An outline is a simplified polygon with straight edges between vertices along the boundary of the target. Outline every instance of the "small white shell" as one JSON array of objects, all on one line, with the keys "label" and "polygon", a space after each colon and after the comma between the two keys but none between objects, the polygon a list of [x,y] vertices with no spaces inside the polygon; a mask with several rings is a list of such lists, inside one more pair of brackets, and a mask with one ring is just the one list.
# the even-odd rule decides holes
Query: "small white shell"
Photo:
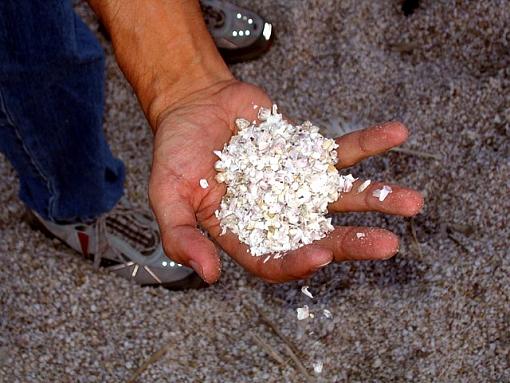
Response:
[{"label": "small white shell", "polygon": [[313,299],[313,296],[309,290],[309,286],[305,285],[306,286],[302,286],[301,291],[302,293],[312,299]]},{"label": "small white shell", "polygon": [[201,188],[206,189],[207,189],[209,185],[207,180],[205,179],[200,179],[199,183],[201,187]]},{"label": "small white shell", "polygon": [[260,107],[257,118],[261,121],[266,121],[271,115],[271,110],[267,108],[261,107]]},{"label": "small white shell", "polygon": [[363,192],[371,183],[371,180],[369,179],[365,181],[358,187],[357,192],[358,190],[358,194],[359,193]]},{"label": "small white shell", "polygon": [[314,372],[317,374],[320,374],[322,372],[323,368],[323,362],[319,360],[319,361],[314,362],[313,365]]},{"label": "small white shell", "polygon": [[225,164],[225,163],[220,160],[218,160],[217,162],[216,160],[214,167],[216,171],[222,171],[226,169],[227,168]]},{"label": "small white shell", "polygon": [[306,305],[302,306],[304,307],[300,307],[296,309],[297,313],[297,318],[298,320],[302,320],[306,319],[310,316],[309,307]]},{"label": "small white shell", "polygon": [[238,130],[242,130],[246,128],[250,125],[250,122],[247,120],[243,118],[238,118],[235,120],[236,128],[237,126]]},{"label": "small white shell", "polygon": [[385,200],[385,199],[392,191],[391,187],[384,185],[382,189],[377,189],[373,191],[372,195],[380,200],[381,202]]},{"label": "small white shell", "polygon": [[351,191],[352,189],[353,184],[357,179],[352,176],[352,174],[348,174],[347,176],[344,176],[344,187],[343,191],[346,192],[346,193]]},{"label": "small white shell", "polygon": [[215,179],[218,183],[222,183],[225,182],[226,177],[224,173],[218,173],[217,175],[216,173]]}]

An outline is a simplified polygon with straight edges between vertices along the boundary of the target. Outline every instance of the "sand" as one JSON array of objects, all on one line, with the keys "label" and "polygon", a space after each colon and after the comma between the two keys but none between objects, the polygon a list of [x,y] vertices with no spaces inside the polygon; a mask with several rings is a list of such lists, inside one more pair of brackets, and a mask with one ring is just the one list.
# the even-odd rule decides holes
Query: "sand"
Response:
[{"label": "sand", "polygon": [[[220,282],[206,290],[175,293],[160,289],[144,289],[94,268],[69,249],[34,232],[20,220],[24,209],[17,197],[17,176],[5,157],[0,157],[0,382],[125,382],[150,355],[166,346],[166,354],[144,371],[137,382],[364,382],[501,382],[510,380],[510,297],[508,241],[510,130],[510,8],[506,1],[423,1],[413,15],[404,18],[397,1],[244,0],[239,2],[270,18],[279,37],[271,51],[259,61],[235,65],[232,69],[239,78],[263,86],[285,112],[298,120],[309,119],[322,126],[332,135],[393,119],[401,120],[411,129],[411,138],[404,148],[433,154],[437,159],[395,152],[366,161],[350,171],[357,176],[400,183],[422,190],[426,198],[425,210],[413,221],[420,247],[413,246],[409,220],[377,214],[352,214],[336,217],[337,223],[381,225],[402,236],[402,249],[396,257],[384,262],[355,262],[332,265],[306,282],[316,299],[312,301],[300,292],[301,282],[270,286],[250,276],[225,257],[224,272]],[[103,40],[107,56],[107,103],[105,126],[112,149],[128,165],[127,194],[136,205],[145,205],[150,157],[151,136],[135,98],[113,59],[111,47]],[[294,366],[279,340],[249,308],[260,307],[298,351],[298,355],[311,379]],[[297,321],[295,308],[306,305],[317,315],[311,320]],[[269,356],[261,345],[260,338],[283,357],[283,366]],[[98,25],[85,5],[79,4],[77,8],[94,30]],[[322,374],[314,374],[313,363],[323,361]],[[322,309],[330,309],[333,319],[323,318]]]}]

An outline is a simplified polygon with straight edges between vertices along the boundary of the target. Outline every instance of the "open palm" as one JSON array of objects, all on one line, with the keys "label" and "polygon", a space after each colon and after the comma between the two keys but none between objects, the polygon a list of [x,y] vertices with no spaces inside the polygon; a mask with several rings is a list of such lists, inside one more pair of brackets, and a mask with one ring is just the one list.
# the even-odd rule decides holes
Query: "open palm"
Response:
[{"label": "open palm", "polygon": [[[281,282],[309,277],[315,271],[333,261],[368,259],[387,259],[398,251],[398,238],[389,231],[373,228],[338,227],[324,239],[290,252],[280,259],[272,259],[263,264],[264,257],[255,257],[249,254],[246,246],[231,232],[221,236],[219,222],[214,214],[225,192],[225,185],[216,183],[214,165],[217,159],[212,150],[221,150],[235,132],[234,120],[239,117],[254,121],[257,112],[253,105],[271,107],[271,100],[261,89],[251,85],[232,80],[193,94],[163,114],[158,122],[155,135],[153,163],[149,188],[150,201],[160,227],[164,249],[167,255],[177,262],[193,267],[207,283],[213,283],[219,278],[221,266],[215,245],[198,229],[198,225],[207,230],[211,238],[245,269],[263,279],[272,282]],[[374,181],[363,193],[357,193],[357,186],[363,181],[357,181],[351,192],[342,194],[340,199],[329,206],[330,212],[365,211],[376,211],[407,216],[417,214],[424,203],[421,195],[415,191],[391,184],[393,192],[382,202],[372,196],[372,192],[383,185]],[[339,158],[338,167],[345,168],[369,156],[381,153],[405,141],[407,137],[407,129],[399,123],[391,123],[366,129],[337,138]],[[200,188],[200,179],[206,179],[210,185],[207,189]],[[358,233],[366,234],[362,239]]]}]

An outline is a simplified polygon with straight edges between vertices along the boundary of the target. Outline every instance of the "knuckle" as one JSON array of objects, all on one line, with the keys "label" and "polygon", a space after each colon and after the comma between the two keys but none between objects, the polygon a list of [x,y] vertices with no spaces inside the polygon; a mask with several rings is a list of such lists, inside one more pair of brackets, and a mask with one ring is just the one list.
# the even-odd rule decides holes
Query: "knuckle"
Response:
[{"label": "knuckle", "polygon": [[362,130],[358,136],[358,144],[360,151],[363,155],[367,155],[371,153],[370,149],[367,145],[369,139],[372,132],[368,129],[364,129],[366,130]]}]

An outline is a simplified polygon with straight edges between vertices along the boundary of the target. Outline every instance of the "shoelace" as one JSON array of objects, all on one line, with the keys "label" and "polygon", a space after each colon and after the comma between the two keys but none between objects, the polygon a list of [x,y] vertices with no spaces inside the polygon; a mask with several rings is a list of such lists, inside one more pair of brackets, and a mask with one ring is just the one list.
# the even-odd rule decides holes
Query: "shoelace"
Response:
[{"label": "shoelace", "polygon": [[97,219],[94,231],[94,234],[97,239],[95,253],[94,251],[93,266],[96,270],[100,266],[101,260],[109,247],[111,247],[116,254],[114,255],[119,256],[113,246],[109,246],[108,239],[106,232],[106,225],[105,218],[104,216]]},{"label": "shoelace", "polygon": [[[108,250],[112,251],[117,261],[122,262],[129,261],[117,247],[109,241],[109,234],[119,234],[126,240],[125,236],[129,236],[129,229],[125,230],[119,229],[115,231],[109,230],[108,220],[115,220],[115,217],[122,217],[129,221],[133,222],[133,226],[136,226],[136,229],[148,232],[150,238],[158,238],[149,247],[147,242],[142,250],[136,249],[140,253],[145,255],[152,254],[156,249],[159,243],[159,231],[155,229],[151,220],[147,217],[146,212],[142,209],[133,207],[124,202],[120,202],[113,211],[106,215],[99,217],[96,222],[95,229],[95,235],[97,239],[93,262],[94,267],[99,267],[101,261]],[[136,234],[129,239],[136,241]]]}]

